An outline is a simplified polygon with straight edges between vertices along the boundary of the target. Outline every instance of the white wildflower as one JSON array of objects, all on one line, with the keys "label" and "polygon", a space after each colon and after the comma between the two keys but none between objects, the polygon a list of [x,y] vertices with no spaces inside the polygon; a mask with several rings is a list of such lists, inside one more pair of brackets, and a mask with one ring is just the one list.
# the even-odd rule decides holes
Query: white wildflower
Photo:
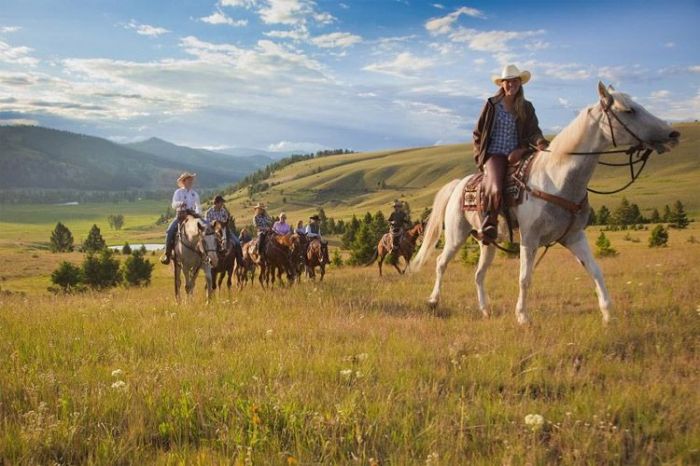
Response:
[{"label": "white wildflower", "polygon": [[266,337],[271,337],[273,333],[273,330],[272,329],[268,329],[266,332]]},{"label": "white wildflower", "polygon": [[631,285],[632,283],[632,281],[627,281],[626,283],[627,285]]},{"label": "white wildflower", "polygon": [[123,373],[124,372],[120,369],[116,369],[112,371],[111,374],[112,377],[118,377],[122,375]]},{"label": "white wildflower", "polygon": [[350,369],[345,369],[339,371],[340,376],[345,379],[349,379],[352,377],[353,373],[354,372]]},{"label": "white wildflower", "polygon": [[367,359],[368,358],[368,354],[366,353],[360,353],[356,355],[356,359],[359,361],[363,361]]},{"label": "white wildflower", "polygon": [[545,421],[543,416],[539,414],[527,414],[524,419],[526,425],[530,426],[533,431],[541,429]]},{"label": "white wildflower", "polygon": [[125,382],[121,380],[117,380],[111,385],[112,389],[119,390],[125,390],[126,388],[126,384]]}]

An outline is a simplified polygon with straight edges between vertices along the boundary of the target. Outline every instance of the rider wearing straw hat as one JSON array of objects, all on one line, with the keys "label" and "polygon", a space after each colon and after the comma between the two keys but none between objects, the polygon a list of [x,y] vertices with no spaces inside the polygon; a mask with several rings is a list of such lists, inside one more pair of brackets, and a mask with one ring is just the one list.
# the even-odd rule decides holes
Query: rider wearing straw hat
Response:
[{"label": "rider wearing straw hat", "polygon": [[409,220],[407,215],[403,208],[403,203],[396,199],[392,204],[394,210],[390,215],[388,219],[391,234],[392,244],[392,251],[395,252],[398,250],[400,244],[400,240],[405,227],[409,226]]},{"label": "rider wearing straw hat", "polygon": [[264,242],[266,235],[270,230],[273,224],[272,219],[268,215],[266,211],[266,206],[262,203],[258,203],[254,208],[255,215],[253,221],[255,227],[257,231],[257,237],[258,241],[257,246],[257,252],[260,257],[263,257],[264,253],[264,249],[262,246]]},{"label": "rider wearing straw hat", "polygon": [[166,248],[165,253],[160,257],[160,262],[166,265],[170,263],[172,252],[174,248],[175,239],[179,224],[190,214],[200,217],[201,213],[200,201],[199,196],[192,188],[197,175],[193,173],[184,172],[177,178],[177,184],[179,188],[175,191],[171,203],[171,207],[176,210],[176,217],[169,226],[166,232]]},{"label": "rider wearing straw hat", "polygon": [[508,156],[513,152],[513,157],[522,156],[532,144],[542,151],[548,146],[548,141],[543,137],[533,105],[524,98],[523,85],[529,81],[531,76],[529,71],[520,71],[517,66],[511,64],[504,67],[500,76],[493,76],[492,80],[499,89],[496,95],[487,100],[473,133],[475,162],[480,170],[484,171],[484,193],[488,199],[485,206],[482,234],[485,244],[497,238],[497,221],[502,202],[502,191],[508,164]]}]

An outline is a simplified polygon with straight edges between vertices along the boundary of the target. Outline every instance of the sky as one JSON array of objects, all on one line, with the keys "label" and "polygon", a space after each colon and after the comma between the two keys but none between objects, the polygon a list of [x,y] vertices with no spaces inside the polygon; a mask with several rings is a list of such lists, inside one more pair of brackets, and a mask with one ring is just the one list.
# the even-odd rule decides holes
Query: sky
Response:
[{"label": "sky", "polygon": [[625,92],[657,116],[673,122],[700,118],[700,1],[531,1],[295,0],[0,0],[0,124],[34,124],[109,138],[116,142],[130,142],[156,136],[183,145],[208,148],[247,147],[277,151],[312,151],[328,148],[367,150],[468,142],[485,99],[497,90],[490,78],[509,62],[533,73],[524,89],[546,133],[563,128],[581,108],[596,101],[596,85],[599,80]]}]

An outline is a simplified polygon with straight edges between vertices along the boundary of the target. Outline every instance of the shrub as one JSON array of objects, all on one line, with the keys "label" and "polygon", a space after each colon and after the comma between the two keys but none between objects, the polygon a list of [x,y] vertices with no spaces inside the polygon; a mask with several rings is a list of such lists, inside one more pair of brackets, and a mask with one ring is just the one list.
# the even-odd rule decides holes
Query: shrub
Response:
[{"label": "shrub", "polygon": [[376,243],[374,240],[374,235],[372,229],[371,224],[367,223],[363,223],[356,235],[352,245],[352,250],[350,260],[350,264],[355,265],[361,265],[369,262],[375,251]]},{"label": "shrub", "polygon": [[668,233],[666,229],[661,225],[657,225],[652,231],[649,240],[649,247],[663,247],[667,246],[668,238]]},{"label": "shrub", "polygon": [[599,257],[613,257],[618,254],[616,250],[612,248],[611,244],[609,240],[606,236],[604,232],[601,232],[596,242],[596,255]]},{"label": "shrub", "polygon": [[53,271],[51,275],[51,282],[58,287],[59,291],[68,292],[78,290],[82,281],[82,271],[79,267],[66,261],[63,261],[56,270]]},{"label": "shrub", "polygon": [[113,257],[115,253],[108,249],[103,249],[98,256],[92,253],[87,256],[82,265],[82,270],[83,282],[88,286],[94,289],[101,289],[110,288],[116,286],[122,281],[122,277],[119,260]]},{"label": "shrub", "polygon": [[122,271],[124,281],[131,286],[146,286],[150,284],[152,272],[154,265],[147,259],[145,259],[143,254],[139,251],[134,251],[125,261]]},{"label": "shrub", "polygon": [[460,260],[463,264],[468,265],[474,265],[478,264],[480,256],[480,245],[474,239],[470,237],[465,242],[462,246],[460,250]]},{"label": "shrub", "polygon": [[342,267],[343,264],[343,260],[340,254],[339,249],[335,249],[333,252],[331,259],[331,264],[336,267]]},{"label": "shrub", "polygon": [[689,225],[689,221],[683,205],[679,199],[674,205],[673,210],[670,214],[669,219],[670,227],[680,229],[685,229]]},{"label": "shrub", "polygon": [[68,228],[60,222],[58,222],[50,237],[50,243],[49,247],[52,252],[68,252],[73,251],[74,245],[74,239],[72,234]]},{"label": "shrub", "polygon": [[124,216],[121,214],[110,214],[107,219],[108,219],[108,223],[110,227],[111,228],[115,230],[121,230],[124,224]]},{"label": "shrub", "polygon": [[132,249],[129,244],[128,242],[125,242],[121,250],[121,253],[125,255],[128,255],[132,253]]}]

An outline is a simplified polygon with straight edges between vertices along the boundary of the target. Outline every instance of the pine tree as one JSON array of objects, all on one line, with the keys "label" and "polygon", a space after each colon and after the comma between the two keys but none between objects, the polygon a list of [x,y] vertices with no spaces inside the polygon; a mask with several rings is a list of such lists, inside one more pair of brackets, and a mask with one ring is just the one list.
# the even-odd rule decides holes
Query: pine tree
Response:
[{"label": "pine tree", "polygon": [[331,264],[336,267],[341,267],[343,264],[343,260],[340,254],[339,249],[335,248],[333,252],[331,259]]},{"label": "pine tree", "polygon": [[69,292],[78,288],[82,278],[82,273],[80,268],[66,261],[63,261],[56,270],[51,273],[51,282],[56,285],[64,292]]},{"label": "pine tree", "polygon": [[106,244],[97,225],[93,225],[89,232],[87,237],[83,243],[82,247],[84,251],[90,253],[99,251],[105,248]]},{"label": "pine tree", "polygon": [[661,221],[661,217],[659,212],[657,208],[654,208],[651,215],[649,220],[651,224],[652,223],[660,223]]},{"label": "pine tree", "polygon": [[60,222],[58,222],[51,235],[49,248],[53,252],[68,252],[73,251],[73,247],[74,239],[72,234],[68,228]]},{"label": "pine tree", "polygon": [[599,225],[608,225],[610,222],[610,212],[608,208],[604,205],[602,205],[597,214],[597,220]]},{"label": "pine tree", "polygon": [[388,232],[389,225],[381,211],[377,211],[373,218],[371,231],[372,230],[375,246],[380,239],[381,239],[384,234]]},{"label": "pine tree", "polygon": [[670,224],[669,226],[674,228],[681,229],[685,229],[689,225],[689,221],[683,205],[681,201],[677,200],[674,204],[674,208],[670,215],[669,220]]},{"label": "pine tree", "polygon": [[367,223],[363,223],[353,241],[350,262],[355,265],[365,264],[370,260],[374,253],[377,244],[374,240],[374,236],[371,225]]},{"label": "pine tree", "polygon": [[145,259],[143,254],[139,251],[136,251],[127,258],[124,264],[122,272],[124,279],[129,286],[146,286],[150,284],[152,271],[155,266],[149,260]]},{"label": "pine tree", "polygon": [[360,228],[361,223],[354,214],[350,222],[349,222],[341,239],[342,244],[345,249],[351,249],[353,243],[356,235]]},{"label": "pine tree", "polygon": [[609,240],[606,236],[602,230],[596,242],[596,248],[597,246],[596,255],[599,257],[608,257],[617,255],[617,251],[611,247],[611,244]]},{"label": "pine tree", "polygon": [[668,233],[666,229],[661,225],[657,225],[652,231],[649,240],[649,247],[663,247],[667,246],[668,238]]},{"label": "pine tree", "polygon": [[587,225],[596,225],[597,223],[597,218],[595,210],[593,207],[590,207],[589,210],[589,215]]},{"label": "pine tree", "polygon": [[125,242],[121,250],[122,254],[126,255],[130,255],[132,253],[132,249],[128,242]]},{"label": "pine tree", "polygon": [[672,221],[671,220],[671,211],[669,206],[668,204],[664,206],[664,208],[662,218],[662,220],[664,223]]},{"label": "pine tree", "polygon": [[103,248],[97,257],[93,252],[87,255],[82,265],[82,270],[83,282],[88,286],[94,289],[103,289],[116,286],[122,281],[122,277],[119,260],[113,257],[113,252],[109,249]]}]

